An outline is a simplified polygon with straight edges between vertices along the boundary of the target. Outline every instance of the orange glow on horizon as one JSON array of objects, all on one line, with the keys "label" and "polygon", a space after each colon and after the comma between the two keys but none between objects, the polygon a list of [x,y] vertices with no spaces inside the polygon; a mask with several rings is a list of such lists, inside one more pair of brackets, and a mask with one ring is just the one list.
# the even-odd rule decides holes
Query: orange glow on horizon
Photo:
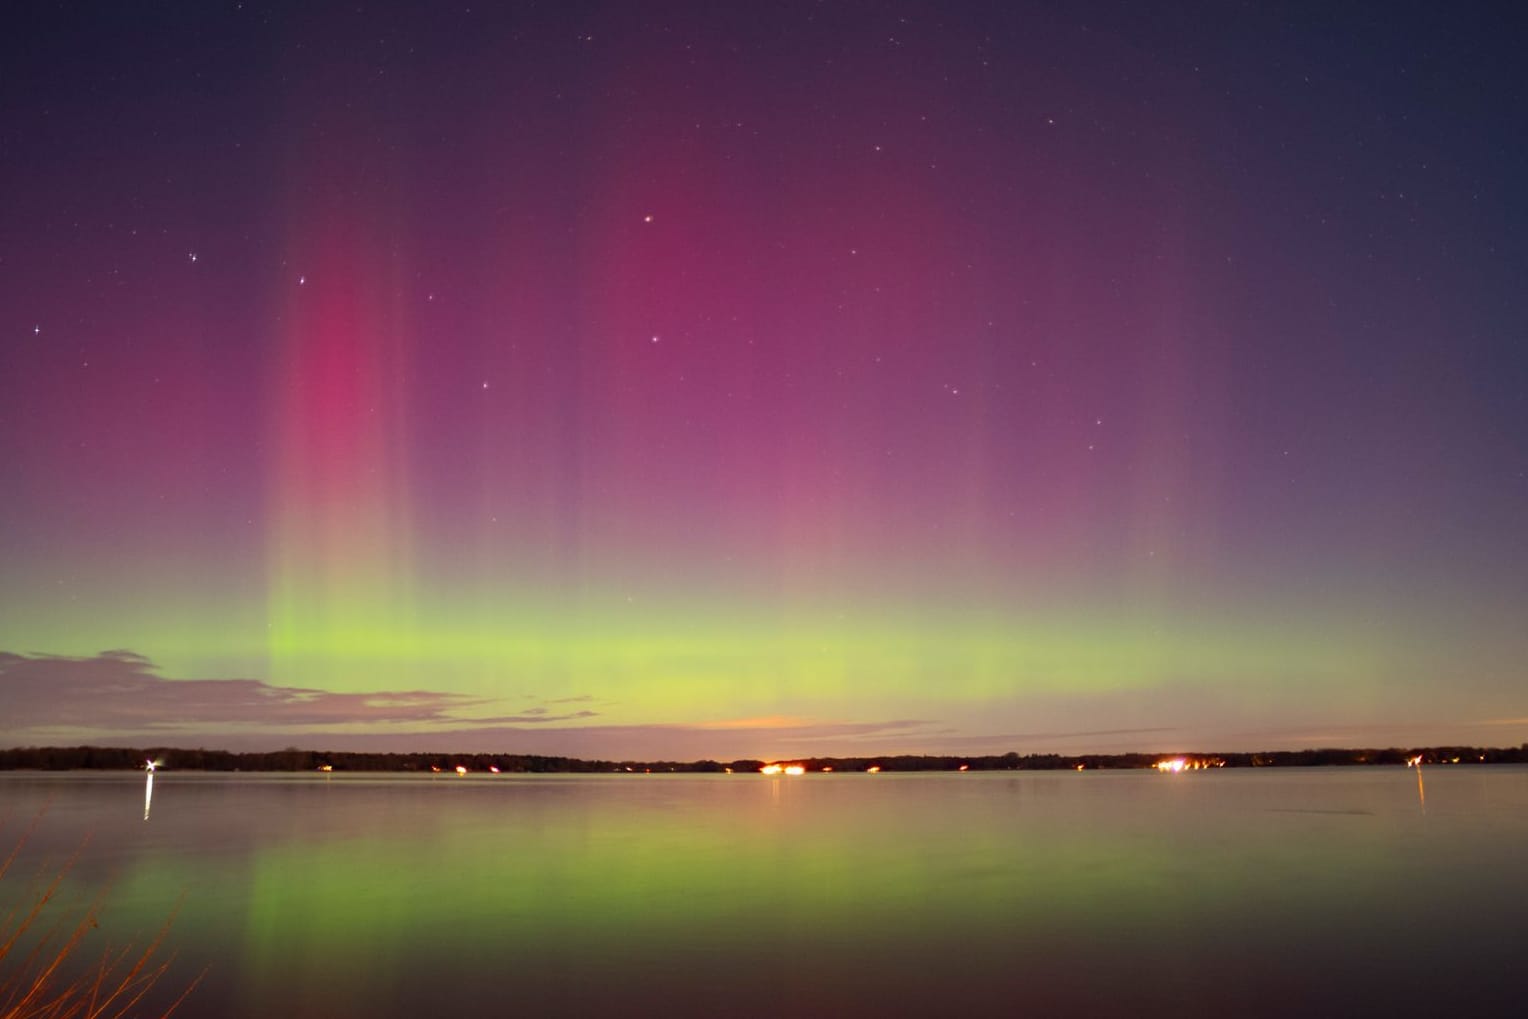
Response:
[{"label": "orange glow on horizon", "polygon": [[811,719],[802,717],[779,715],[771,715],[747,718],[724,719],[698,723],[695,728],[710,730],[737,730],[795,728],[811,724]]}]

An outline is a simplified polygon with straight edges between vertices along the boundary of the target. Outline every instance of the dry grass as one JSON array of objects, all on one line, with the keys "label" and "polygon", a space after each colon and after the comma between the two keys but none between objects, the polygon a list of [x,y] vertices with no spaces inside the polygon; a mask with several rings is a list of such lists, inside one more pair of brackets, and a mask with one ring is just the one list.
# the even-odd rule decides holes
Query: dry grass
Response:
[{"label": "dry grass", "polygon": [[[131,1015],[169,968],[170,960],[158,958],[171,924],[170,920],[141,951],[130,945],[123,948],[106,947],[94,963],[86,963],[82,972],[75,957],[84,951],[87,937],[98,928],[99,898],[72,924],[52,924],[48,912],[78,854],[32,896],[30,907],[25,902],[0,917],[0,1019],[120,1019]],[[0,866],[0,886],[5,882],[25,842],[23,837]],[[170,1016],[193,990],[198,978],[160,1016]]]}]

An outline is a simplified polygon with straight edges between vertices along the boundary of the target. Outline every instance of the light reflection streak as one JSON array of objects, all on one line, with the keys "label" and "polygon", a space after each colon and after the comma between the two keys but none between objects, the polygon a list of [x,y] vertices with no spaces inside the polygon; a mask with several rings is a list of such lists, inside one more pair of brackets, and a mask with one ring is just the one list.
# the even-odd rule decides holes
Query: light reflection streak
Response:
[{"label": "light reflection streak", "polygon": [[144,821],[148,820],[150,815],[154,777],[157,768],[161,762],[154,760],[148,760],[145,765],[146,775],[146,781],[144,807]]}]

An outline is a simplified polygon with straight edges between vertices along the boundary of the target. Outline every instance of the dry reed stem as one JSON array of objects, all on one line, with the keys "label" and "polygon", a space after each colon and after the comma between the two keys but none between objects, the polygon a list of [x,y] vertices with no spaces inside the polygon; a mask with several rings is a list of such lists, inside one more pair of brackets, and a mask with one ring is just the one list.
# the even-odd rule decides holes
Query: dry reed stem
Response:
[{"label": "dry reed stem", "polygon": [[[98,928],[103,891],[61,940],[59,927],[37,933],[36,941],[11,973],[0,972],[0,1019],[125,1019],[169,969],[171,960],[156,958],[172,926],[176,909],[154,938],[138,953],[131,944],[117,950],[108,946],[97,963],[78,976],[60,984],[66,962],[80,948],[89,931]],[[83,845],[50,880],[28,910],[13,909],[0,919],[0,967],[41,921],[47,906],[58,894],[64,880],[84,849]],[[0,882],[5,879],[40,819],[40,814],[0,865]],[[170,1017],[200,981],[199,975],[160,1016]]]}]

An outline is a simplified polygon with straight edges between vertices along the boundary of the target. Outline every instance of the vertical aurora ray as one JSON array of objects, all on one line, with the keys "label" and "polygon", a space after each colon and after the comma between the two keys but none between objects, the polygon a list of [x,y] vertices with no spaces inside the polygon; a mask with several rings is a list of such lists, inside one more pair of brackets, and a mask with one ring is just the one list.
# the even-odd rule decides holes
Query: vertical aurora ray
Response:
[{"label": "vertical aurora ray", "polygon": [[269,651],[273,675],[336,689],[375,688],[379,663],[408,657],[413,638],[413,558],[406,431],[406,336],[389,247],[354,214],[330,210],[312,227],[299,227],[290,257],[276,375],[272,429],[275,446],[270,491],[268,558],[270,602]]}]

